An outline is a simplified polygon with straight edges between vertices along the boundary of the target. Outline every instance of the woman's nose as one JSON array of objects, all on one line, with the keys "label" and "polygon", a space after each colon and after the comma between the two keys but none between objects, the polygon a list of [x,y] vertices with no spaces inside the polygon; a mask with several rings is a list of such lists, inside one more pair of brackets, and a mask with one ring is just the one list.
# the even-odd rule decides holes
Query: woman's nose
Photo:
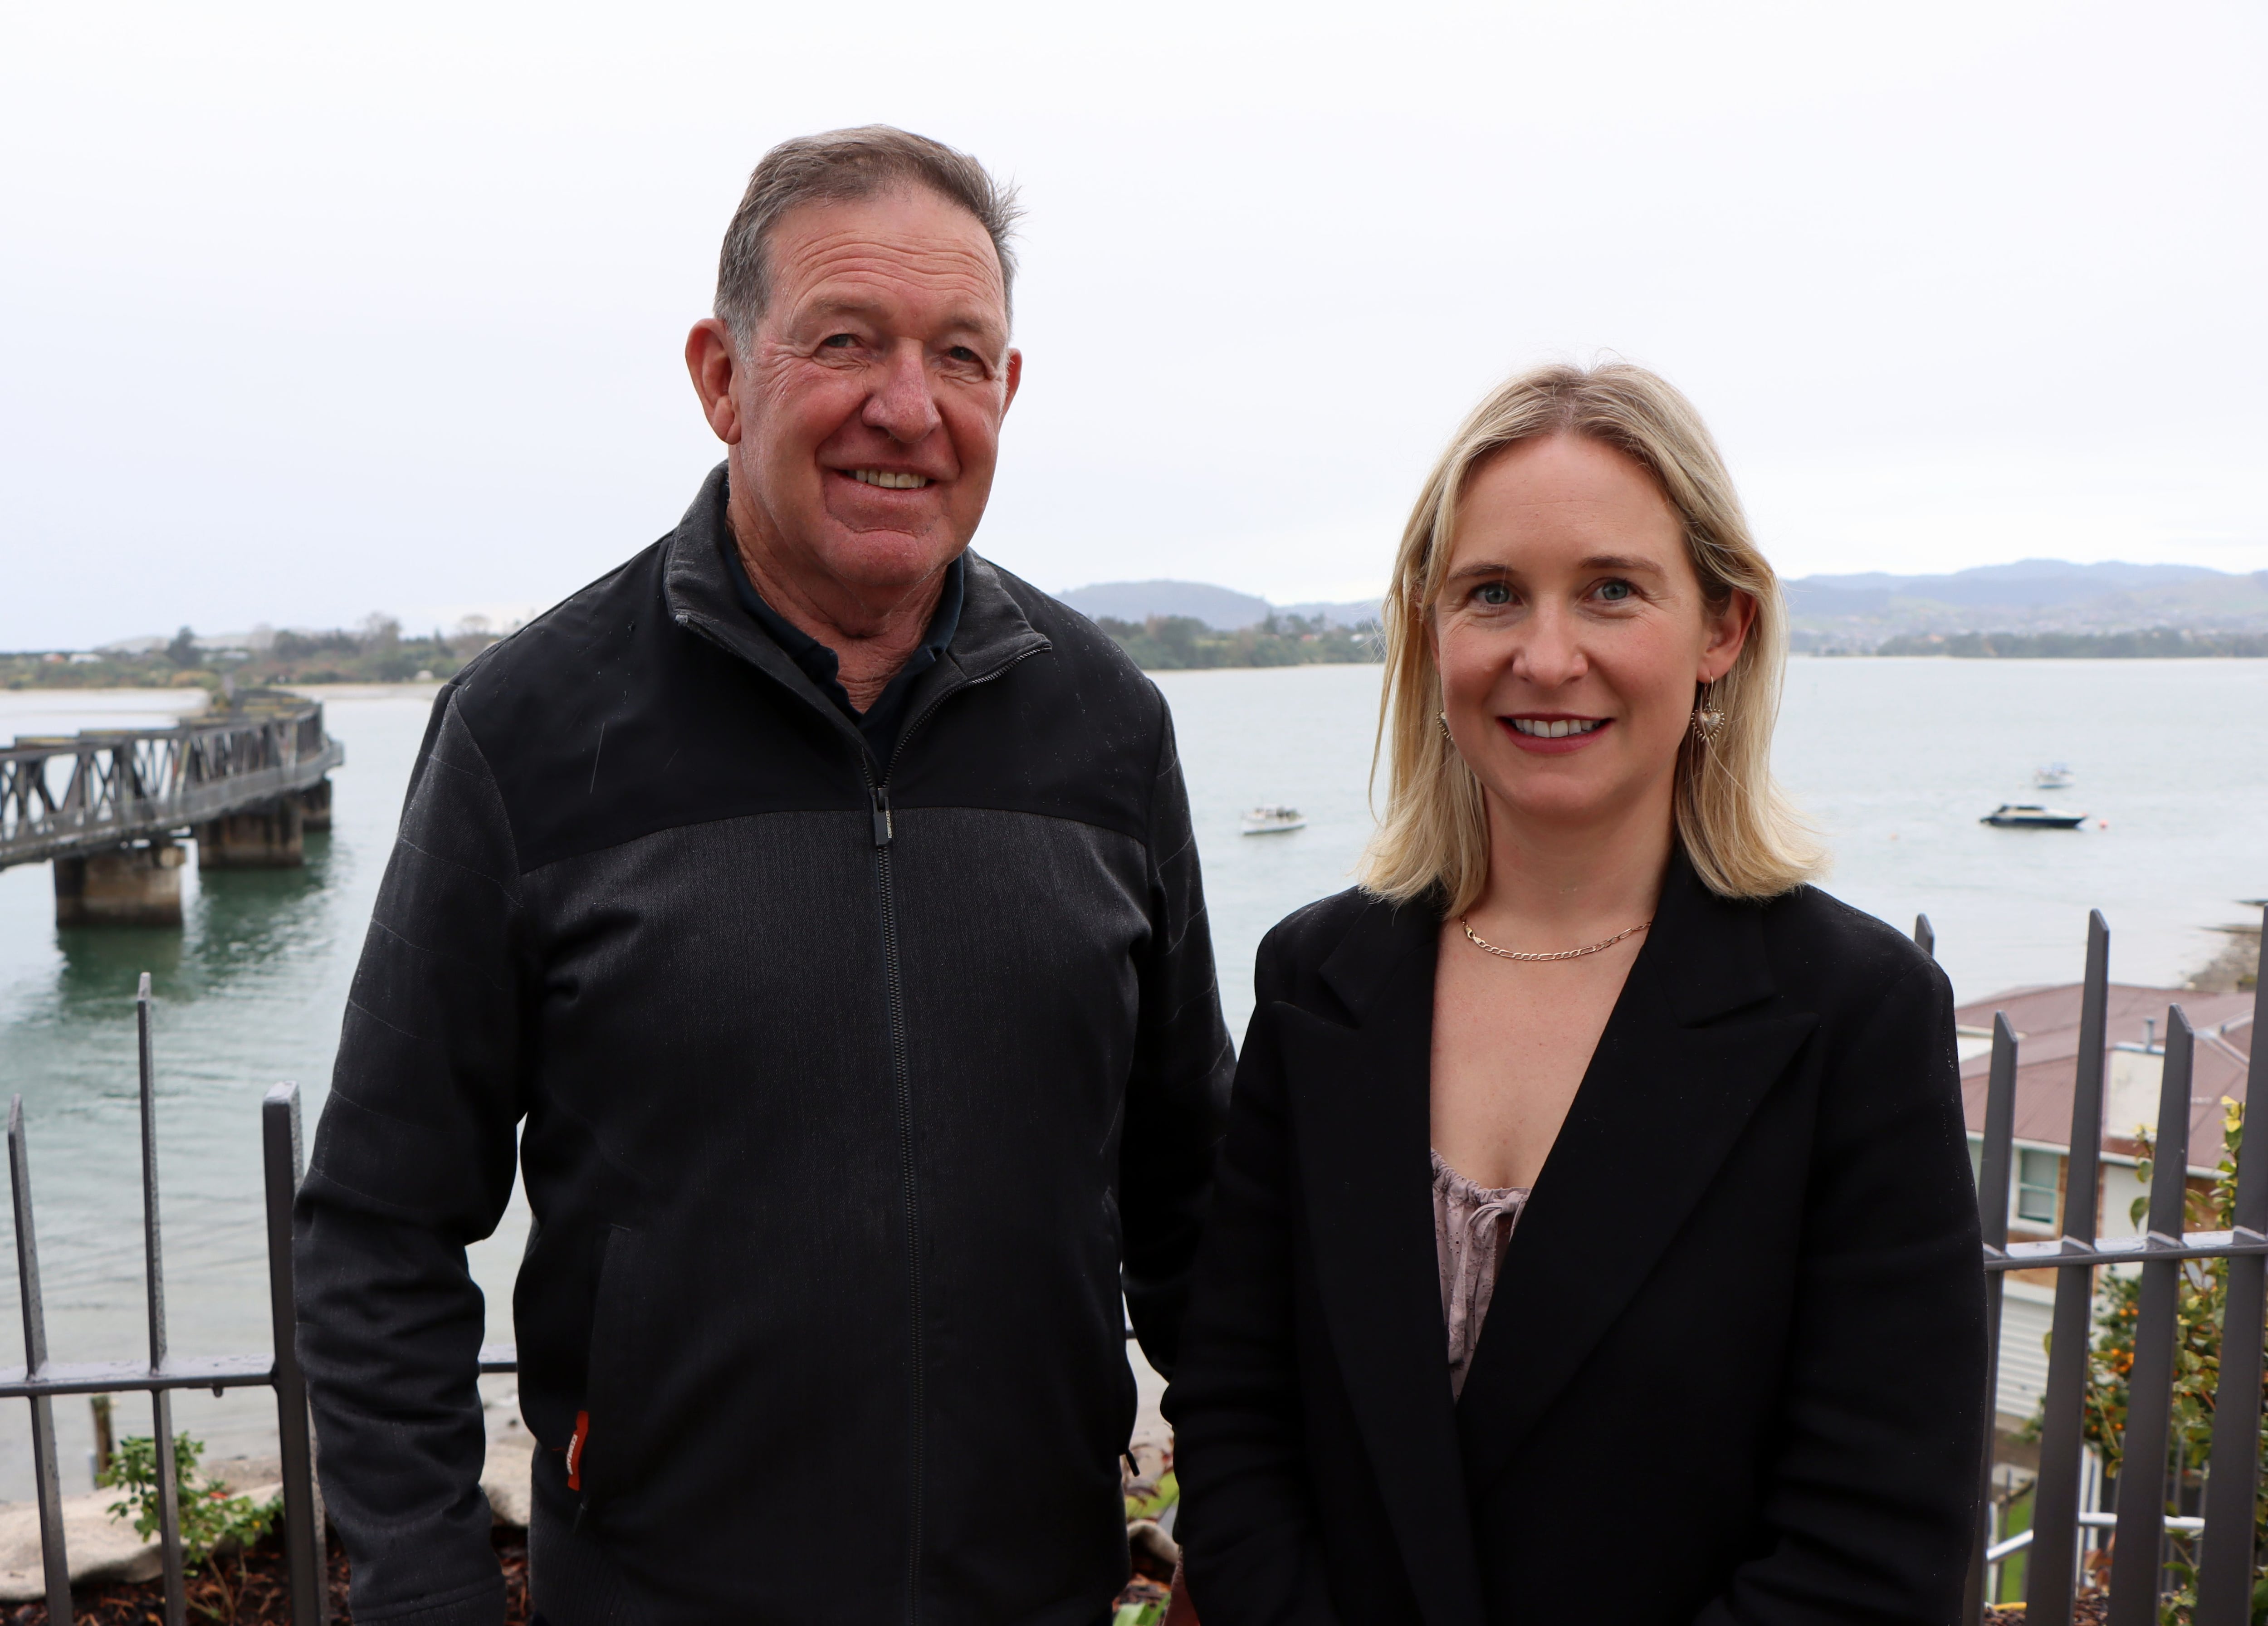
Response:
[{"label": "woman's nose", "polygon": [[1584,675],[1588,666],[1575,628],[1564,612],[1548,605],[1540,607],[1528,617],[1523,630],[1527,633],[1514,663],[1515,673],[1538,687],[1548,688],[1561,686]]}]

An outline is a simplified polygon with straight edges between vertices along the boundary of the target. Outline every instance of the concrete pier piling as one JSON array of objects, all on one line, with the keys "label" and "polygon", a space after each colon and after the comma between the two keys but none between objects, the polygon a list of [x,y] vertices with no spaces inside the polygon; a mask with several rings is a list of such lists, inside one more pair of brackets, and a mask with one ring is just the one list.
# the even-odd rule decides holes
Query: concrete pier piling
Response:
[{"label": "concrete pier piling", "polygon": [[293,867],[304,865],[305,812],[300,794],[282,797],[267,806],[238,812],[193,827],[201,870]]},{"label": "concrete pier piling", "polygon": [[56,858],[52,864],[58,925],[117,924],[179,927],[182,922],[180,872],[187,856],[182,848],[170,840],[158,839],[90,855]]}]

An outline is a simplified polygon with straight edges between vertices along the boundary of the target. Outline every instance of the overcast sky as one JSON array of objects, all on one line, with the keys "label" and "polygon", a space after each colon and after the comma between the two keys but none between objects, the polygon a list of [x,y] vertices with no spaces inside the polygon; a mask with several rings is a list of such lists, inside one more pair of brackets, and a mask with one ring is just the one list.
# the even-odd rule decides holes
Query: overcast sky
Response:
[{"label": "overcast sky", "polygon": [[1661,370],[1697,401],[1725,447],[1768,551],[1784,572],[1948,569],[2038,555],[2268,567],[2268,11],[2258,4],[1391,4],[606,6],[59,5],[0,11],[0,648],[67,647],[178,626],[339,625],[385,610],[416,627],[529,613],[605,570],[672,526],[720,450],[700,417],[680,358],[684,329],[710,305],[717,243],[753,161],[784,136],[885,120],[960,144],[1020,186],[1026,208],[1018,328],[1027,367],[979,549],[1045,587],[1170,575],[1295,600],[1373,592],[1427,462],[1478,393],[1522,363],[1613,352]]}]

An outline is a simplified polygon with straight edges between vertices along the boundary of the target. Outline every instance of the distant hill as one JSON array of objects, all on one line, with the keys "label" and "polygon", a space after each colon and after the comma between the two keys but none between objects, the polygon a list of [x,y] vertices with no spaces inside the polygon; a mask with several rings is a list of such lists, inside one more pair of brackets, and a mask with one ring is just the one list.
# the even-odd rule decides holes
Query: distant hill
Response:
[{"label": "distant hill", "polygon": [[[2107,636],[2167,628],[2213,636],[2268,634],[2268,570],[2239,575],[2198,566],[2033,558],[1946,573],[1902,574],[1881,571],[1817,575],[1786,581],[1794,649],[1870,651],[1894,639],[1937,639],[1980,634]],[[1154,617],[1187,617],[1221,635],[1259,627],[1272,612],[1348,629],[1377,622],[1381,607],[1376,600],[1314,601],[1271,606],[1263,598],[1210,584],[1159,579],[1094,584],[1058,595],[1085,614],[1140,625]]]},{"label": "distant hill", "polygon": [[1228,632],[1258,625],[1272,614],[1294,614],[1338,626],[1353,627],[1378,618],[1379,606],[1375,601],[1319,602],[1272,606],[1263,599],[1209,584],[1162,579],[1147,581],[1094,584],[1057,594],[1066,604],[1094,619],[1108,618],[1139,623],[1157,615],[1194,618],[1216,631]]},{"label": "distant hill", "polygon": [[1276,607],[1280,614],[1322,621],[1329,624],[1351,628],[1381,622],[1383,601],[1377,600],[1332,602],[1318,601],[1286,605]]},{"label": "distant hill", "polygon": [[1160,579],[1145,581],[1095,584],[1057,594],[1065,603],[1094,620],[1107,617],[1138,623],[1152,616],[1181,616],[1193,618],[1219,631],[1233,631],[1261,622],[1268,617],[1271,607],[1264,599],[1209,584]]},{"label": "distant hill", "polygon": [[2268,570],[2244,576],[2189,565],[2030,559],[1942,574],[1901,575],[1881,572],[1811,576],[1786,582],[1795,648],[1871,650],[1893,638],[2000,633],[2106,635],[2169,628],[2198,632],[2247,633],[2268,630]]}]

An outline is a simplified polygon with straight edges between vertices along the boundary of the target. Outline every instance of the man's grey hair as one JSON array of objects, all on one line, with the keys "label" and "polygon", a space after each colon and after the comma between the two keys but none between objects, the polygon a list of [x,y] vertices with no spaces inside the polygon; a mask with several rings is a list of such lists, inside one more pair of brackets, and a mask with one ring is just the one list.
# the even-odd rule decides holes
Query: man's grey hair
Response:
[{"label": "man's grey hair", "polygon": [[769,237],[783,216],[804,203],[859,201],[909,185],[921,187],[966,210],[985,229],[998,258],[1005,301],[1011,314],[1016,261],[1009,240],[1020,211],[1013,188],[1001,185],[974,158],[932,139],[886,125],[872,125],[792,139],[774,147],[755,167],[723,241],[714,310],[745,350],[772,292]]}]

